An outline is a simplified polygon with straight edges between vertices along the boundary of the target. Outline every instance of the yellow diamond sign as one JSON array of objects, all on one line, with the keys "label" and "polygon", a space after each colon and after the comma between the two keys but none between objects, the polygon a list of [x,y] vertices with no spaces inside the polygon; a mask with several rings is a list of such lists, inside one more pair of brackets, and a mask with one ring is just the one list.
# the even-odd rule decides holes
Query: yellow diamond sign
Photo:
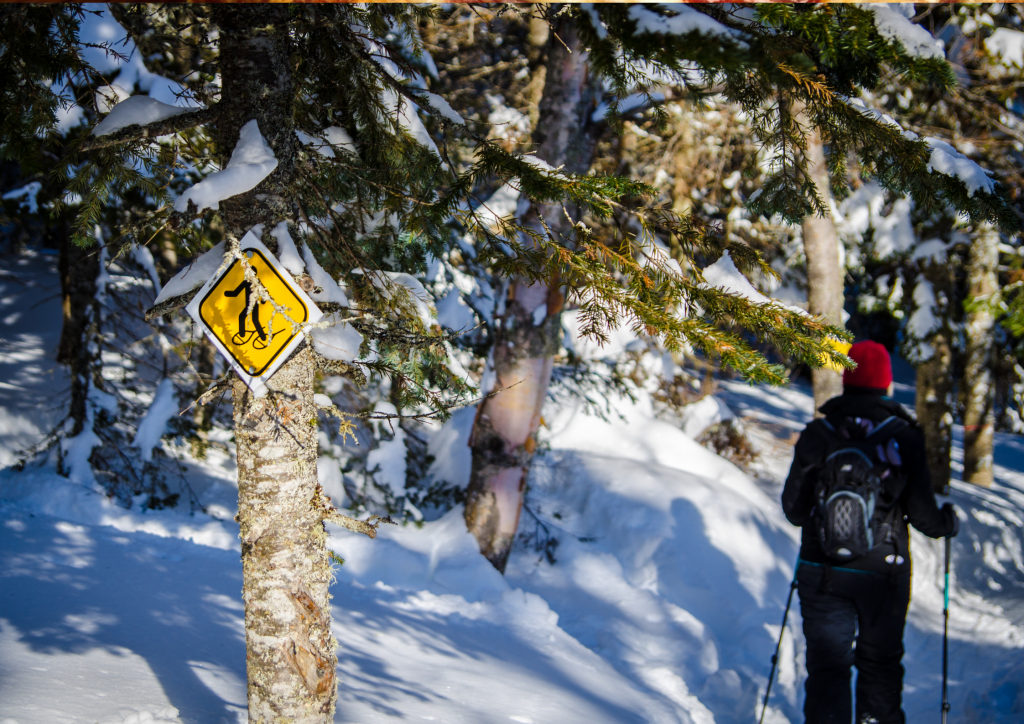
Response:
[{"label": "yellow diamond sign", "polygon": [[[312,301],[295,283],[291,275],[250,231],[240,243],[241,258],[232,259],[222,272],[209,280],[186,308],[189,313],[242,378],[256,394],[262,394],[265,383],[304,339],[304,330],[321,318],[322,314]],[[264,299],[260,285],[273,302]],[[253,284],[249,269],[258,281]]]},{"label": "yellow diamond sign", "polygon": [[[844,354],[847,354],[852,344],[830,338],[825,341],[835,349]],[[827,358],[822,354],[820,358],[824,365],[824,367],[841,374],[845,371],[845,369]]]}]

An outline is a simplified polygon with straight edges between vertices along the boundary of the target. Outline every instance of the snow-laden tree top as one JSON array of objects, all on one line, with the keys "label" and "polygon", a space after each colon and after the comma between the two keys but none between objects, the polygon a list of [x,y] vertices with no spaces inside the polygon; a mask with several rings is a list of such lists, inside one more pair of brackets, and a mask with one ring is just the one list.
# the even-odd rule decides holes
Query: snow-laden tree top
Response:
[{"label": "snow-laden tree top", "polygon": [[[124,232],[130,241],[164,226],[199,244],[211,210],[223,216],[225,206],[268,192],[281,199],[280,217],[263,219],[265,235],[284,221],[295,231],[295,244],[333,280],[344,279],[358,331],[383,345],[398,344],[388,364],[409,367],[399,348],[422,350],[424,365],[445,359],[411,296],[396,288],[394,274],[414,274],[461,239],[472,238],[476,262],[498,274],[539,280],[558,275],[587,332],[600,339],[609,325],[626,324],[675,346],[693,345],[758,378],[777,379],[776,374],[742,337],[722,327],[735,324],[812,365],[833,354],[821,335],[839,333],[808,317],[705,284],[693,265],[668,265],[644,256],[651,238],[672,236],[685,257],[719,259],[726,243],[698,218],[683,218],[631,201],[651,196],[652,189],[624,178],[565,173],[540,158],[512,154],[431,89],[438,72],[422,45],[419,28],[441,10],[418,5],[293,5],[278,32],[290,46],[289,93],[282,129],[233,115],[243,99],[222,97],[218,76],[230,59],[219,54],[232,37],[219,28],[221,9],[118,6],[113,12],[155,70],[184,79],[185,95],[175,107],[133,96],[114,105],[106,120],[62,146],[60,172],[70,178],[68,201],[81,200],[77,237],[84,243],[101,207],[134,189],[167,201],[159,211]],[[1019,224],[1000,184],[952,146],[903,131],[898,121],[873,110],[871,92],[886,74],[896,74],[907,84],[944,92],[957,82],[937,40],[899,9],[887,6],[610,5],[535,6],[530,11],[549,21],[570,19],[587,49],[592,70],[606,80],[603,118],[616,127],[624,109],[646,104],[657,117],[668,87],[708,103],[719,97],[740,105],[760,143],[772,150],[770,172],[761,190],[748,201],[752,212],[794,221],[826,210],[805,167],[802,151],[812,130],[825,140],[834,187],[842,192],[851,160],[888,191],[911,197],[920,209],[951,207],[972,218],[995,220],[1011,231]],[[78,34],[86,11],[77,6],[21,7],[2,10],[4,37],[15,39],[0,49],[0,64],[13,70],[0,78],[0,144],[6,157],[27,161],[56,128],[58,109],[73,102],[65,89],[111,85],[85,62]],[[477,193],[502,186],[537,204],[564,204],[573,224],[567,237],[481,208]],[[585,222],[628,208],[636,223],[606,239]],[[774,274],[755,251],[734,243],[728,253],[738,272]]]}]

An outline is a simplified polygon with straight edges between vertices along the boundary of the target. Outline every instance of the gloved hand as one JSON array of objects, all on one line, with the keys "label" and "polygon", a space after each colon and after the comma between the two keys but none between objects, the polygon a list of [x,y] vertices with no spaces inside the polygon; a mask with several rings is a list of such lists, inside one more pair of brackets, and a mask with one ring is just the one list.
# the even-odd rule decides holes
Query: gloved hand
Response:
[{"label": "gloved hand", "polygon": [[942,507],[942,511],[950,522],[952,527],[952,531],[949,535],[949,537],[955,537],[959,531],[959,519],[954,506],[952,503],[947,502]]}]

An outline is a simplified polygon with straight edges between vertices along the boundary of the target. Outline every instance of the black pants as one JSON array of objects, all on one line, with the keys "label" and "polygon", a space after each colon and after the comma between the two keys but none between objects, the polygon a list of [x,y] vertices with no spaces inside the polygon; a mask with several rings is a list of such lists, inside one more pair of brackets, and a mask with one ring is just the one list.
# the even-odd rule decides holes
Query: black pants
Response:
[{"label": "black pants", "polygon": [[905,716],[901,708],[902,685],[904,672],[902,665],[904,627],[910,595],[910,565],[903,565],[898,576],[832,568],[830,574],[825,567],[802,562],[797,576],[804,634],[807,646],[806,662],[808,673],[804,711],[806,724],[850,724],[852,711],[851,690],[851,666],[856,666],[858,674],[856,684],[856,724],[905,724]]}]

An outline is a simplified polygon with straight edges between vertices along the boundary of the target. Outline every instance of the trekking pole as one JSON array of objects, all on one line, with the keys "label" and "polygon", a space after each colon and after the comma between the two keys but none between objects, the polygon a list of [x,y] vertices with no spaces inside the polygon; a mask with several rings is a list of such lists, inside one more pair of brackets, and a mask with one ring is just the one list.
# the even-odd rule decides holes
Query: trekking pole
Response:
[{"label": "trekking pole", "polygon": [[949,590],[951,555],[951,539],[948,535],[945,539],[945,562],[944,585],[944,607],[943,611],[944,619],[943,649],[942,660],[942,724],[946,724],[950,705],[948,699],[947,683],[948,671],[948,632],[949,610]]},{"label": "trekking pole", "polygon": [[759,721],[759,724],[763,724],[775,671],[777,666],[779,653],[782,639],[784,633],[794,591],[796,590],[797,586],[796,572],[800,566],[798,562],[788,596],[778,642],[772,660],[772,665]]}]

